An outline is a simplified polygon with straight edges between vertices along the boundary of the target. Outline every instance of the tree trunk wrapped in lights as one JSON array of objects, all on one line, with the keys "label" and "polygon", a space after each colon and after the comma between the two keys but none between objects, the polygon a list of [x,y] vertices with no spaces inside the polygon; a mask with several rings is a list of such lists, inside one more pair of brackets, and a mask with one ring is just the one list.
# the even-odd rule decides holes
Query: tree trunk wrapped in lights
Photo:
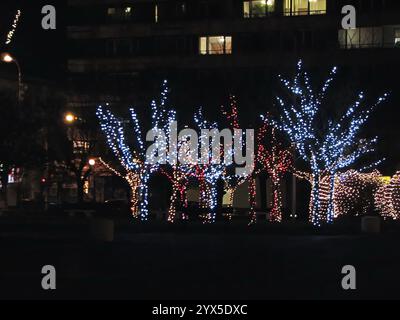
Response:
[{"label": "tree trunk wrapped in lights", "polygon": [[276,128],[268,126],[267,122],[265,120],[263,125],[259,131],[257,141],[258,144],[257,149],[257,160],[261,167],[260,170],[265,170],[268,174],[272,183],[272,192],[273,196],[272,207],[269,217],[270,222],[282,222],[282,214],[283,208],[281,190],[281,182],[284,176],[292,167],[292,156],[291,152],[278,142],[276,135]]},{"label": "tree trunk wrapped in lights", "polygon": [[400,172],[397,172],[392,178],[386,190],[387,190],[386,194],[385,195],[386,202],[389,206],[390,210],[390,214],[393,219],[399,219],[400,217]]},{"label": "tree trunk wrapped in lights", "polygon": [[375,205],[377,209],[384,218],[390,218],[395,220],[400,219],[400,171],[399,171],[391,178],[389,183],[382,183],[382,184],[377,191],[375,197]]},{"label": "tree trunk wrapped in lights", "polygon": [[[321,121],[321,113],[325,100],[326,94],[334,78],[337,68],[333,68],[330,75],[319,92],[315,92],[311,87],[308,75],[303,69],[301,60],[299,61],[297,73],[293,80],[280,79],[289,93],[289,99],[276,98],[282,110],[282,114],[278,121],[270,122],[286,133],[291,143],[295,146],[300,156],[309,166],[311,175],[312,191],[310,208],[309,212],[310,220],[314,225],[319,226],[324,223],[332,223],[334,216],[332,201],[334,189],[329,190],[327,213],[324,212],[325,203],[321,203],[320,196],[325,197],[326,190],[321,190],[320,182],[324,177],[323,172],[333,178],[339,171],[349,168],[365,155],[372,153],[378,138],[368,139],[361,139],[357,138],[359,131],[369,118],[373,110],[387,98],[387,94],[380,98],[372,107],[361,109],[361,104],[364,99],[364,94],[360,93],[355,103],[349,107],[342,117],[337,121]],[[382,161],[378,161],[364,168],[359,171],[375,166]]]},{"label": "tree trunk wrapped in lights", "polygon": [[[132,108],[130,109],[131,117],[131,122],[134,134],[135,142],[130,146],[127,139],[125,122],[114,115],[107,107],[99,106],[97,110],[97,115],[100,122],[102,131],[106,136],[107,142],[109,147],[122,168],[122,172],[106,163],[102,160],[105,165],[114,173],[127,181],[131,191],[131,206],[132,214],[135,218],[139,218],[143,221],[148,220],[148,184],[151,173],[158,169],[159,165],[157,162],[149,162],[148,160],[143,138],[136,111]],[[171,110],[166,107],[167,96],[169,91],[167,81],[163,81],[161,96],[158,104],[153,100],[151,105],[152,113],[152,129],[167,132],[171,129],[171,123],[175,121],[176,117],[175,111]],[[167,146],[162,143],[158,144],[156,140],[157,151],[166,152]]]},{"label": "tree trunk wrapped in lights", "polygon": [[184,204],[183,205],[186,209],[188,204],[186,195],[187,191],[188,183],[189,183],[188,176],[189,172],[187,171],[187,167],[179,164],[171,166],[172,172],[168,172],[164,169],[160,170],[170,181],[172,185],[172,193],[170,199],[170,203],[167,220],[172,223],[175,222],[177,210],[178,203]]},{"label": "tree trunk wrapped in lights", "polygon": [[[226,179],[228,183],[228,188],[235,191],[237,187],[247,181],[249,184],[250,222],[252,224],[256,222],[256,178],[262,170],[267,172],[272,182],[273,195],[272,208],[269,217],[270,222],[282,222],[282,208],[283,208],[281,192],[281,182],[284,175],[291,168],[292,162],[292,154],[288,149],[284,148],[282,144],[278,142],[275,128],[269,125],[265,118],[257,132],[256,160],[254,165],[255,169],[251,175],[244,177],[238,177],[234,175],[228,175]],[[228,121],[232,129],[239,129],[240,127],[238,116],[238,107],[236,98],[230,95],[230,110],[223,110],[224,115]]]},{"label": "tree trunk wrapped in lights", "polygon": [[[197,164],[193,172],[193,176],[198,179],[200,190],[200,201],[203,202],[205,198],[207,199],[206,203],[209,210],[205,222],[210,223],[214,223],[216,220],[218,202],[217,195],[217,186],[218,180],[222,178],[225,172],[226,167],[225,163],[214,164],[212,161],[213,156],[211,148],[208,148],[207,160],[206,158],[203,164]],[[205,137],[203,131],[213,130],[218,128],[217,123],[207,121],[204,116],[201,108],[194,114],[194,121],[198,129],[200,134],[199,136],[201,141],[208,141],[208,137]],[[223,152],[220,152],[220,161],[223,156]]]},{"label": "tree trunk wrapped in lights", "polygon": [[335,181],[334,200],[333,198],[335,218],[342,216],[354,216],[372,213],[375,209],[376,205],[375,201],[378,190],[383,186],[382,175],[377,171],[370,173],[361,173],[354,170],[350,170],[348,171],[337,175]]},{"label": "tree trunk wrapped in lights", "polygon": [[[233,206],[234,197],[235,193],[239,186],[240,186],[246,182],[248,182],[249,204],[250,208],[249,213],[250,220],[250,224],[253,224],[257,222],[256,209],[256,177],[259,172],[253,172],[249,175],[245,176],[241,175],[237,175],[233,167],[232,170],[226,170],[224,177],[228,191],[230,194],[230,206]],[[235,95],[230,95],[229,99],[230,107],[227,111],[222,105],[222,112],[226,119],[232,131],[240,129],[240,126],[237,101]],[[242,141],[242,148],[243,146],[243,139]]]}]

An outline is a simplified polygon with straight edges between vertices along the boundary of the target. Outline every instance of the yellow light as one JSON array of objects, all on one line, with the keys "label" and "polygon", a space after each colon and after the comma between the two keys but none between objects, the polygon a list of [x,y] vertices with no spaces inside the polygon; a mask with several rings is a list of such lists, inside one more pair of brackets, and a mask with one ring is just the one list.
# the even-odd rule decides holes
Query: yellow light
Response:
[{"label": "yellow light", "polygon": [[381,179],[383,183],[388,184],[390,183],[391,179],[391,177],[389,176],[382,176]]},{"label": "yellow light", "polygon": [[11,55],[7,53],[3,53],[1,56],[1,61],[8,63],[10,63],[14,61],[14,59]]},{"label": "yellow light", "polygon": [[89,194],[89,181],[85,181],[84,184],[83,190],[85,194]]},{"label": "yellow light", "polygon": [[90,166],[94,166],[96,164],[96,160],[92,158],[91,160],[90,158],[88,162]]},{"label": "yellow light", "polygon": [[130,13],[131,11],[131,7],[126,7],[125,9],[125,13]]},{"label": "yellow light", "polygon": [[266,5],[271,6],[274,4],[274,0],[262,0],[261,3],[262,5]]},{"label": "yellow light", "polygon": [[76,119],[75,115],[74,115],[71,113],[67,113],[65,116],[65,121],[68,123],[73,123]]}]

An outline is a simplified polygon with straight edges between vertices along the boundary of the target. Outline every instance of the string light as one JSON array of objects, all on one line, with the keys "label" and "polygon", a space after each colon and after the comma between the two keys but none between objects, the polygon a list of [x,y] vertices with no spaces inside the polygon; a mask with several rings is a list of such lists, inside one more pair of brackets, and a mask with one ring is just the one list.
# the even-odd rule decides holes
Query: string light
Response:
[{"label": "string light", "polygon": [[[328,78],[324,83],[320,92],[315,93],[311,87],[308,75],[303,69],[302,61],[298,62],[296,75],[292,81],[287,80],[280,77],[282,83],[290,93],[293,99],[284,99],[277,96],[277,101],[282,110],[282,114],[278,121],[269,122],[287,134],[291,143],[296,146],[297,151],[302,159],[309,165],[311,173],[311,182],[312,188],[309,213],[311,222],[319,227],[324,222],[331,223],[334,218],[333,198],[335,177],[336,173],[351,166],[364,155],[374,152],[377,138],[359,140],[357,136],[361,128],[369,118],[373,110],[387,98],[387,94],[380,97],[376,103],[368,108],[361,110],[361,104],[364,98],[364,94],[360,93],[355,103],[349,107],[342,117],[336,122],[328,121],[326,133],[321,134],[319,128],[321,128],[319,114],[327,92],[330,87],[338,68],[333,68]],[[320,182],[329,179],[328,188],[321,189]],[[370,166],[379,165],[380,160]],[[323,203],[327,201],[327,206]],[[320,198],[324,199],[322,203]]]},{"label": "string light", "polygon": [[[270,212],[269,219],[272,222],[282,222],[282,213],[283,209],[281,189],[281,182],[284,175],[292,168],[292,156],[291,152],[278,142],[275,128],[268,125],[267,121],[265,121],[259,130],[257,141],[258,145],[257,150],[257,160],[261,166],[261,168],[267,172],[272,182],[273,195],[272,208]],[[267,141],[266,137],[270,137]]]},{"label": "string light", "polygon": [[395,220],[400,219],[400,170],[390,179],[389,183],[382,183],[382,184],[376,193],[375,200],[375,205],[377,209],[384,218],[390,218]]},{"label": "string light", "polygon": [[[233,203],[234,194],[238,187],[247,181],[249,186],[250,222],[251,225],[257,222],[256,207],[256,177],[263,171],[267,172],[272,182],[273,188],[273,195],[272,208],[268,219],[273,222],[282,222],[282,208],[281,181],[284,174],[291,168],[292,160],[292,156],[289,150],[285,149],[277,140],[275,129],[265,121],[257,131],[257,153],[256,160],[254,165],[255,169],[251,175],[243,177],[232,174],[227,174],[225,178],[227,182],[228,189],[230,193],[230,203]],[[223,109],[222,111],[232,129],[240,129],[238,117],[238,104],[235,96],[230,95],[230,110]]]},{"label": "string light", "polygon": [[[101,128],[106,137],[107,142],[109,147],[123,169],[123,174],[102,160],[103,164],[113,172],[126,180],[131,190],[131,208],[133,216],[144,221],[148,220],[148,184],[150,175],[159,168],[159,164],[154,164],[147,161],[145,148],[143,138],[136,111],[132,107],[130,110],[132,125],[134,133],[135,142],[133,146],[128,145],[126,138],[124,121],[114,116],[109,109],[99,106],[97,110],[97,116],[100,122]],[[158,105],[154,100],[151,105],[152,113],[152,127],[156,129],[159,128],[168,131],[170,123],[175,120],[175,111],[166,109],[165,107],[168,91],[168,82],[165,80],[162,85],[161,97]],[[166,147],[160,141],[159,150]]]},{"label": "string light", "polygon": [[[226,191],[230,194],[229,207],[233,208],[234,195],[238,188],[246,182],[248,183],[248,189],[249,197],[248,197],[250,209],[249,212],[250,220],[250,224],[254,224],[257,220],[256,211],[256,177],[260,171],[254,172],[253,170],[252,174],[243,176],[244,175],[237,175],[235,170],[225,170],[224,179],[228,190]],[[229,96],[230,107],[227,111],[222,105],[222,113],[225,117],[229,125],[232,130],[240,129],[237,98],[233,95]],[[243,150],[244,141],[243,136],[241,140],[241,146]]]},{"label": "string light", "polygon": [[19,10],[18,9],[14,19],[11,27],[12,27],[10,31],[9,31],[7,35],[5,44],[7,45],[11,43],[15,32],[18,26],[18,23],[21,15],[21,11]]},{"label": "string light", "polygon": [[[217,209],[217,183],[219,179],[223,177],[226,167],[224,162],[217,164],[212,164],[212,148],[208,148],[207,162],[195,165],[193,172],[193,176],[196,177],[199,182],[200,194],[200,206],[204,208],[207,206],[209,210],[205,222],[210,223],[214,223],[216,219]],[[205,118],[201,108],[194,114],[194,121],[200,133],[200,141],[207,141],[206,134],[202,131],[205,130],[218,129],[218,126],[216,122],[208,122]],[[223,152],[221,151],[220,155],[223,156]]]},{"label": "string light", "polygon": [[335,218],[340,216],[355,215],[355,216],[370,213],[376,206],[375,201],[378,190],[383,186],[382,175],[377,171],[370,173],[363,173],[353,170],[337,175],[335,181],[335,189],[333,201],[334,203],[334,214]]},{"label": "string light", "polygon": [[161,168],[161,172],[169,179],[172,185],[172,194],[170,198],[170,207],[169,207],[167,220],[172,223],[175,222],[178,200],[183,204],[183,207],[187,209],[188,205],[187,196],[187,190],[189,181],[188,176],[188,171],[186,170],[187,166],[183,166],[179,164],[171,166],[172,172],[170,173],[165,170],[166,169]]}]

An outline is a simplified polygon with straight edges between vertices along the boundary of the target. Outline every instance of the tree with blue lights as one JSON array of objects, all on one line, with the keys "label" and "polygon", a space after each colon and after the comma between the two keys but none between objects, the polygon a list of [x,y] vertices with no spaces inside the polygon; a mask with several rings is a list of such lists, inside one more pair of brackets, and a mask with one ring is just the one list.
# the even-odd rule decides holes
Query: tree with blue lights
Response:
[{"label": "tree with blue lights", "polygon": [[[101,128],[106,137],[108,145],[115,157],[118,161],[122,170],[118,170],[107,163],[102,161],[105,166],[115,174],[125,179],[131,190],[131,208],[133,216],[143,221],[148,220],[148,184],[150,175],[158,169],[159,163],[148,160],[143,137],[137,114],[134,108],[130,108],[131,123],[134,133],[134,142],[130,145],[127,138],[125,120],[116,117],[107,107],[99,106],[97,110],[97,116],[100,122]],[[168,91],[168,86],[167,81],[163,81],[161,96],[159,103],[153,101],[151,105],[152,111],[152,129],[155,130],[159,129],[166,133],[169,133],[171,122],[175,121],[176,116],[175,111],[166,107]],[[163,148],[167,148],[167,144],[161,143],[157,146],[160,153],[164,152]]]},{"label": "tree with blue lights", "polygon": [[[227,165],[222,161],[221,163],[217,164],[212,163],[212,148],[207,148],[209,149],[207,162],[199,163],[194,167],[193,176],[198,179],[200,188],[200,204],[204,198],[209,210],[207,217],[206,222],[210,223],[214,223],[216,219],[218,202],[217,182],[223,177]],[[204,115],[200,107],[194,115],[194,120],[198,129],[200,141],[209,141],[204,132],[209,130],[218,129],[218,126],[216,122],[211,122],[205,119]],[[220,156],[223,157],[223,151],[221,151]]]},{"label": "tree with blue lights", "polygon": [[[329,120],[322,126],[320,114],[321,110],[324,106],[325,98],[337,71],[336,67],[332,69],[328,78],[324,83],[322,89],[315,93],[311,86],[308,75],[303,69],[302,62],[299,61],[296,75],[293,80],[287,80],[280,77],[281,81],[290,94],[290,98],[287,99],[276,97],[282,111],[280,118],[276,121],[272,121],[274,125],[284,132],[295,147],[301,158],[308,164],[310,172],[302,175],[310,181],[312,187],[310,205],[310,220],[314,225],[319,226],[323,223],[332,223],[334,216],[333,198],[335,175],[342,170],[349,168],[364,156],[374,152],[378,138],[368,139],[362,139],[358,138],[359,131],[369,118],[373,110],[387,98],[387,94],[380,97],[374,105],[366,108],[361,108],[365,96],[361,92],[356,100],[338,120]],[[376,166],[382,161],[378,161],[360,169],[360,171]]]}]

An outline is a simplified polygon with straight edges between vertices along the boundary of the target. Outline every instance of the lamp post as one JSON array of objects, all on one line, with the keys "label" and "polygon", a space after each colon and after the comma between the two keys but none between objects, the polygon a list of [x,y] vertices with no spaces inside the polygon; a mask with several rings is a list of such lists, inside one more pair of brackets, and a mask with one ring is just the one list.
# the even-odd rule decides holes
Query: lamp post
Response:
[{"label": "lamp post", "polygon": [[64,121],[66,124],[70,124],[70,125],[74,123],[74,122],[79,119],[73,114],[74,113],[69,112],[64,115]]},{"label": "lamp post", "polygon": [[18,97],[18,102],[19,104],[22,100],[22,74],[20,65],[17,59],[10,54],[5,52],[5,53],[0,54],[0,59],[2,62],[9,63],[13,63],[16,65],[18,73],[18,92],[17,99]]},{"label": "lamp post", "polygon": [[92,158],[91,157],[88,161],[89,166],[90,166],[92,171],[93,185],[93,200],[95,204],[97,199],[96,194],[96,179],[94,166],[96,165],[96,159]]}]

